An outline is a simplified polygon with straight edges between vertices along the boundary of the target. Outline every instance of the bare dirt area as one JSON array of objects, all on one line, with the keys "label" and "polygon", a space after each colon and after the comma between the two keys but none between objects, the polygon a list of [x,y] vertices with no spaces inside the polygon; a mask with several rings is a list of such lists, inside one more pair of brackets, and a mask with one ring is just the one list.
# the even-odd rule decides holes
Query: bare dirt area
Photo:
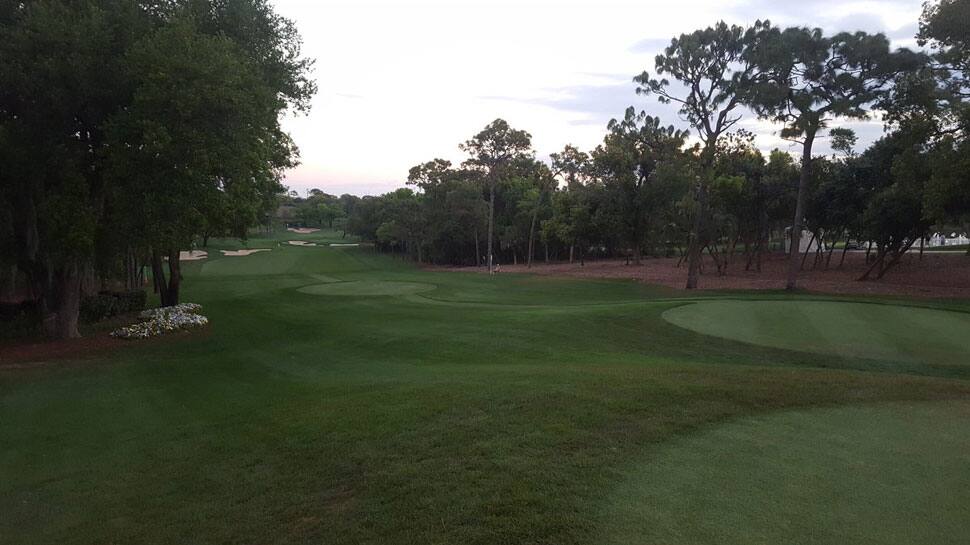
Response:
[{"label": "bare dirt area", "polygon": [[[925,253],[921,260],[917,253],[907,256],[881,280],[857,281],[866,268],[864,253],[848,253],[843,267],[836,267],[839,255],[833,256],[833,264],[827,271],[821,266],[812,270],[812,255],[800,275],[799,286],[804,290],[821,293],[844,294],[895,295],[939,298],[970,298],[970,258],[960,253]],[[523,265],[501,265],[500,273],[528,273],[540,275],[591,278],[631,279],[683,290],[687,275],[686,262],[678,266],[678,258],[645,258],[640,265],[627,265],[625,259],[588,261],[583,266],[579,263],[534,263],[531,269]],[[762,263],[762,271],[745,271],[745,260],[738,258],[730,264],[724,275],[718,275],[713,259],[706,256],[699,284],[701,290],[776,290],[784,288],[787,263],[786,255],[777,254],[766,258]],[[483,271],[474,266],[447,270]]]}]

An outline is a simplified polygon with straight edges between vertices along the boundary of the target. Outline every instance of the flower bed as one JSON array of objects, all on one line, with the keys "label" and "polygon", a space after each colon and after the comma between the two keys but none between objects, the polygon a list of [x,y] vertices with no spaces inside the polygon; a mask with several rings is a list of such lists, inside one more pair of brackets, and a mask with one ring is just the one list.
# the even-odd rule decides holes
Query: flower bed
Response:
[{"label": "flower bed", "polygon": [[112,332],[111,336],[123,339],[142,339],[203,326],[208,323],[208,319],[200,314],[201,305],[190,303],[183,303],[170,307],[162,307],[141,311],[140,316],[145,321],[128,326],[123,327]]}]

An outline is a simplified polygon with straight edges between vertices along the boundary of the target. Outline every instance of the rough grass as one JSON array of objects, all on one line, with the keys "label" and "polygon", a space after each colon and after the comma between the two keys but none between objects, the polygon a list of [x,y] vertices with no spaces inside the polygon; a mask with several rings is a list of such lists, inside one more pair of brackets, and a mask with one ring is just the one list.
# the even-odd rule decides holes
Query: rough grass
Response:
[{"label": "rough grass", "polygon": [[[942,422],[918,435],[924,455],[946,460],[948,445],[965,444],[968,427],[941,424],[965,414],[952,408],[970,398],[970,388],[959,369],[893,357],[857,358],[787,350],[702,335],[666,322],[661,314],[684,304],[666,290],[632,282],[564,280],[523,276],[424,272],[365,248],[275,247],[277,239],[339,240],[333,233],[302,236],[282,232],[277,237],[250,241],[249,246],[275,249],[244,257],[214,257],[185,265],[185,300],[202,303],[213,324],[205,336],[188,336],[163,345],[133,343],[103,358],[0,372],[0,543],[482,543],[596,543],[613,534],[618,497],[650,471],[655,452],[755,418],[755,423],[783,411],[817,408],[847,409],[885,403],[934,407]],[[859,460],[898,477],[905,495],[880,499],[894,513],[920,494],[913,479],[966,481],[968,464],[917,468],[861,447]],[[412,282],[438,286],[421,294],[375,297],[308,295],[298,289],[324,282]],[[720,513],[703,507],[719,489],[667,479],[658,492],[697,507],[695,516]],[[747,510],[762,526],[740,536],[783,535],[794,530],[769,501]],[[789,511],[822,518],[832,505],[816,494],[774,496]],[[714,442],[697,468],[717,473],[723,459],[742,464],[733,444]],[[833,459],[815,455],[792,445],[806,475],[833,470]],[[789,434],[817,447],[841,430],[820,425]],[[862,412],[855,423],[902,437],[890,418]],[[883,515],[866,510],[856,522],[858,529],[881,523]],[[859,494],[877,495],[881,482],[861,479]],[[941,531],[965,537],[970,526],[960,523]],[[725,487],[746,473],[730,469],[721,478]],[[695,543],[671,532],[656,541]],[[665,527],[680,528],[678,514],[670,514]],[[220,240],[209,251],[237,246]],[[818,543],[841,542],[821,533]]]}]

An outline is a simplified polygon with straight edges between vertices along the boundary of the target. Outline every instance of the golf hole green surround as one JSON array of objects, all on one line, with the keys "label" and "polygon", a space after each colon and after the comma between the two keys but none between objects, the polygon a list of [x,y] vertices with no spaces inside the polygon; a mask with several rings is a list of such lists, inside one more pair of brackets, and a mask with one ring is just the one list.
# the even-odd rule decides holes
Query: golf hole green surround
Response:
[{"label": "golf hole green surround", "polygon": [[665,311],[662,317],[670,323],[702,334],[769,347],[850,357],[950,365],[970,365],[970,314],[945,310],[895,305],[829,301],[783,300],[715,300],[687,304]]}]

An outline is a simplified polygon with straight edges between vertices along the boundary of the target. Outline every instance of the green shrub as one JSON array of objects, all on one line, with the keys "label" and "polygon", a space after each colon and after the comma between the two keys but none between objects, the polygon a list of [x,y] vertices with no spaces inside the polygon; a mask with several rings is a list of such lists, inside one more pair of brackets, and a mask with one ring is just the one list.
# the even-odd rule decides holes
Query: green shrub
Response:
[{"label": "green shrub", "polygon": [[32,335],[39,332],[41,320],[40,307],[36,301],[25,301],[18,303],[0,303],[0,338],[6,339],[18,338]]},{"label": "green shrub", "polygon": [[140,311],[146,306],[147,294],[144,290],[130,290],[128,291],[102,291],[96,295],[84,297],[80,305],[80,319],[84,322],[90,323],[100,321],[121,314]]},{"label": "green shrub", "polygon": [[79,319],[84,322],[96,322],[114,316],[123,312],[122,302],[117,298],[111,295],[101,293],[81,298]]}]

